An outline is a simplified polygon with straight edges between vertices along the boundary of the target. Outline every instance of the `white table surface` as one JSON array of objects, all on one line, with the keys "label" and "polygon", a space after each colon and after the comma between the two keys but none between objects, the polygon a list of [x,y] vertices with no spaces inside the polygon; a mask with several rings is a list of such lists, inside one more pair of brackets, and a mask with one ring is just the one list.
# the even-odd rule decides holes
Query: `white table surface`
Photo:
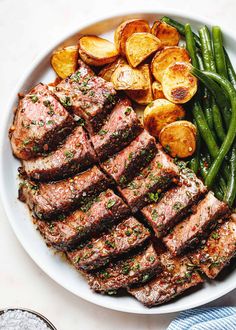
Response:
[{"label": "white table surface", "polygon": [[[0,116],[5,116],[4,109],[10,97],[12,89],[27,67],[41,50],[67,31],[78,22],[78,24],[87,17],[92,17],[116,10],[131,8],[135,9],[148,7],[156,10],[161,7],[181,9],[215,19],[225,26],[236,30],[236,22],[235,18],[236,6],[236,0],[171,0],[108,0],[0,0],[0,71],[1,75],[0,84]],[[11,229],[0,201],[0,309],[12,306],[29,308],[40,312],[47,317],[57,326],[58,330],[67,330],[84,329],[88,330],[153,329],[165,329],[171,321],[177,314],[171,314],[160,316],[144,316],[127,314],[104,309],[82,300],[65,290],[55,283],[37,267],[20,245]],[[226,305],[236,305],[235,291],[210,304],[219,306]]]}]

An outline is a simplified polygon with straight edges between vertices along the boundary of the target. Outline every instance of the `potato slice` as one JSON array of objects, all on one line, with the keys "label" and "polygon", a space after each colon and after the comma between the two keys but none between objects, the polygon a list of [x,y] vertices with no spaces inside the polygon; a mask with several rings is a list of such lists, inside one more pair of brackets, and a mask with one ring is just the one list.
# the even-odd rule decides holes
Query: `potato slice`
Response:
[{"label": "potato slice", "polygon": [[152,83],[152,79],[150,69],[148,64],[144,64],[140,66],[139,69],[143,74],[144,77],[148,85],[148,89],[144,90],[131,90],[126,92],[129,97],[133,100],[139,104],[144,105],[149,104],[153,99],[151,83]]},{"label": "potato slice", "polygon": [[178,62],[171,65],[165,70],[162,80],[162,84],[163,92],[166,98],[170,101],[174,103],[185,103],[189,101],[194,95],[197,91],[197,78],[190,73],[191,65],[188,63],[182,62]]},{"label": "potato slice", "polygon": [[78,46],[67,46],[69,47],[60,48],[54,51],[51,58],[51,64],[54,70],[60,78],[65,78],[71,74],[75,71],[77,67],[78,53]]},{"label": "potato slice", "polygon": [[148,57],[159,49],[161,44],[161,41],[152,34],[150,33],[144,32],[141,32],[137,33],[133,33],[127,40],[125,46],[125,50],[126,56],[128,61],[131,66],[136,67]]},{"label": "potato slice", "polygon": [[152,84],[152,88],[153,96],[154,100],[158,99],[162,99],[165,98],[163,92],[162,86],[161,83],[160,83],[156,81],[155,80]]},{"label": "potato slice", "polygon": [[118,90],[146,90],[150,87],[149,86],[148,82],[143,73],[142,70],[133,68],[127,64],[123,64],[125,65],[120,65],[114,72],[111,77],[111,81],[113,84],[115,89]]},{"label": "potato slice", "polygon": [[168,66],[176,62],[190,62],[190,58],[188,53],[186,49],[180,47],[174,46],[172,47],[167,47],[160,51],[156,53],[151,63],[151,70],[153,74],[153,75],[157,81],[162,82],[162,79],[164,72]]},{"label": "potato slice", "polygon": [[118,57],[116,61],[103,67],[101,71],[99,72],[99,76],[106,80],[107,81],[111,81],[111,77],[114,72],[120,65],[127,64],[127,63],[123,57]]},{"label": "potato slice", "polygon": [[161,131],[159,135],[159,139],[161,144],[169,153],[173,157],[185,158],[191,156],[195,152],[196,146],[196,128],[191,122],[187,121],[178,121],[171,123],[164,127]]},{"label": "potato slice", "polygon": [[118,51],[113,43],[105,39],[95,36],[83,36],[79,41],[79,53],[82,60],[89,65],[97,66],[101,66],[113,62],[117,59],[118,55]]},{"label": "potato slice", "polygon": [[148,23],[146,20],[140,19],[131,19],[125,21],[118,26],[115,31],[114,38],[115,45],[118,51],[121,55],[125,56],[125,45],[127,40],[133,33],[140,32],[150,32],[150,28]]},{"label": "potato slice", "polygon": [[173,27],[164,22],[158,20],[154,22],[152,27],[151,29],[151,33],[157,37],[161,42],[163,47],[166,46],[177,46],[179,42],[180,39],[180,35],[176,28]]},{"label": "potato slice", "polygon": [[174,104],[169,101],[165,99],[156,99],[147,106],[144,111],[144,126],[147,131],[153,136],[158,137],[160,132],[162,128],[171,123],[181,119],[185,116],[185,112],[182,106]]}]

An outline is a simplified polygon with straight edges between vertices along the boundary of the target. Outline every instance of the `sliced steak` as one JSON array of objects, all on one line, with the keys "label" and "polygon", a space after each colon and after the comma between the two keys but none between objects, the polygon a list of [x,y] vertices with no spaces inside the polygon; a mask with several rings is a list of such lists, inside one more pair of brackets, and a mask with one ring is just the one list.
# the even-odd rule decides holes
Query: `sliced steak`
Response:
[{"label": "sliced steak", "polygon": [[55,152],[50,153],[47,157],[41,157],[27,161],[23,161],[23,170],[26,172],[27,176],[33,179],[43,181],[50,181],[67,177],[80,172],[85,169],[89,166],[96,162],[96,156],[93,148],[84,129],[79,125],[68,137],[62,146],[58,148]]},{"label": "sliced steak", "polygon": [[160,148],[157,154],[155,157],[147,167],[127,185],[127,187],[123,189],[119,188],[120,192],[134,213],[146,205],[158,199],[158,194],[165,189],[172,183],[174,179],[177,179],[179,175],[177,166],[173,162],[169,156],[164,153]]},{"label": "sliced steak", "polygon": [[191,170],[186,168],[181,172],[179,185],[172,188],[164,194],[164,195],[159,202],[150,204],[142,209],[142,213],[147,221],[151,225],[154,230],[156,235],[158,238],[162,237],[167,234],[169,230],[173,228],[186,213],[190,212],[193,205],[206,193],[207,189],[204,185],[201,180],[199,180]]},{"label": "sliced steak", "polygon": [[94,135],[91,139],[94,146],[96,152],[100,160],[104,160],[115,154],[126,146],[143,130],[142,126],[136,114],[132,108],[129,100],[126,98],[119,101],[118,102],[112,111],[106,122],[102,127],[98,133]]},{"label": "sliced steak", "polygon": [[130,251],[130,250],[139,246],[147,240],[150,236],[149,230],[133,217],[130,217],[117,225],[111,232],[99,238],[91,240],[86,246],[81,249],[78,249],[68,253],[68,257],[75,267],[79,269],[90,270],[106,265],[110,260],[114,258]]},{"label": "sliced steak", "polygon": [[200,247],[198,251],[191,256],[190,257],[193,263],[199,266],[204,273],[210,278],[215,278],[223,268],[227,264],[228,264],[231,258],[235,255],[236,251],[236,217],[234,214],[230,219],[230,220],[221,225],[217,230],[213,231],[208,239],[204,245]]},{"label": "sliced steak", "polygon": [[19,192],[19,196],[20,200],[26,202],[35,215],[41,219],[47,219],[58,215],[59,214],[68,212],[87,202],[104,190],[109,187],[109,181],[101,171],[95,166],[94,167],[72,178],[50,183],[42,183],[37,185],[28,181],[24,181],[21,185]]},{"label": "sliced steak", "polygon": [[48,245],[60,250],[70,250],[86,239],[102,231],[107,227],[110,227],[119,220],[127,217],[130,213],[128,206],[123,202],[121,198],[114,194],[112,190],[108,189],[107,191],[100,193],[100,195],[86,205],[75,211],[71,214],[67,216],[60,216],[54,221],[47,222],[42,220],[36,219],[35,221],[40,232],[45,239]]},{"label": "sliced steak", "polygon": [[77,115],[85,120],[86,126],[90,133],[96,132],[100,129],[105,118],[115,104],[116,100],[116,92],[111,83],[106,81],[102,78],[94,75],[91,69],[86,64],[79,60],[78,62],[79,68],[76,72],[59,83],[54,89],[54,93],[65,107],[72,110]]},{"label": "sliced steak", "polygon": [[157,255],[152,245],[150,245],[147,249],[134,256],[121,260],[114,264],[110,263],[108,267],[98,271],[95,273],[87,273],[87,277],[90,287],[94,290],[98,292],[105,293],[114,293],[117,289],[126,287],[135,283],[139,282],[143,283],[149,280],[156,273],[161,270],[160,263]]},{"label": "sliced steak", "polygon": [[224,203],[215,198],[212,192],[209,192],[203,200],[197,205],[196,212],[188,217],[183,221],[175,226],[173,230],[170,234],[163,238],[164,242],[173,255],[177,255],[183,252],[185,248],[194,246],[200,241],[202,237],[206,237],[209,232],[212,228],[216,227],[219,219],[228,214],[229,210],[227,204]]},{"label": "sliced steak", "polygon": [[155,140],[148,132],[144,130],[141,134],[136,137],[128,146],[116,154],[111,158],[105,162],[101,165],[105,172],[108,174],[122,187],[126,186],[143,167],[147,166],[154,157],[157,151]]},{"label": "sliced steak", "polygon": [[170,300],[174,298],[182,293],[188,289],[199,284],[203,282],[202,278],[199,275],[192,266],[189,259],[187,257],[173,258],[168,252],[161,255],[160,259],[163,266],[163,272],[152,280],[143,286],[139,287],[131,288],[128,291],[138,300],[145,305],[149,307],[161,304]]},{"label": "sliced steak", "polygon": [[9,131],[13,154],[18,158],[26,160],[34,157],[39,154],[55,148],[64,137],[71,132],[75,124],[73,119],[65,109],[57,100],[49,90],[47,86],[42,84],[39,84],[22,98],[19,101],[18,107],[16,111],[13,124]]}]

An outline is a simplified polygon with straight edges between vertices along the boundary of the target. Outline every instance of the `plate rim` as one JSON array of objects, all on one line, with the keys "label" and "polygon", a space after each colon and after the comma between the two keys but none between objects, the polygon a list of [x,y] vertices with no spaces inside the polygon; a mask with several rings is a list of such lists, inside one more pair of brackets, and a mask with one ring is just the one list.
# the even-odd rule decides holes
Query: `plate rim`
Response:
[{"label": "plate rim", "polygon": [[[6,112],[0,125],[0,151],[2,152],[4,144],[4,138],[7,131],[8,133],[8,123],[14,103],[13,101],[21,88],[24,82],[40,63],[42,59],[46,57],[48,53],[53,51],[57,46],[77,33],[81,30],[87,28],[93,24],[106,20],[117,17],[136,15],[159,15],[178,16],[192,20],[199,21],[207,25],[212,26],[218,24],[213,20],[208,18],[203,15],[198,15],[192,14],[187,11],[172,9],[167,7],[159,6],[153,8],[146,6],[145,8],[141,8],[134,10],[114,10],[103,15],[96,15],[92,17],[86,18],[79,24],[73,26],[55,41],[47,45],[45,49],[39,53],[29,66],[23,73],[10,94],[9,100],[6,104]],[[215,294],[208,297],[201,302],[196,302],[191,304],[191,307],[181,305],[178,307],[169,305],[169,309],[163,311],[158,309],[158,306],[151,309],[144,309],[139,311],[135,311],[127,306],[120,308],[112,305],[109,301],[106,303],[95,300],[94,301],[84,293],[80,295],[73,292],[72,288],[64,283],[62,283],[55,278],[54,274],[48,271],[46,266],[36,258],[34,253],[29,250],[23,236],[17,230],[10,210],[10,206],[8,200],[5,196],[4,192],[6,188],[3,183],[3,159],[0,163],[0,197],[2,201],[3,208],[6,214],[7,218],[14,233],[20,243],[26,252],[42,271],[59,285],[76,296],[96,305],[117,311],[143,315],[159,315],[172,313],[204,305],[213,301],[225,295],[236,288],[236,282],[231,284],[221,290],[216,290]],[[236,40],[233,30],[222,25],[221,24],[222,31],[232,38]]]}]

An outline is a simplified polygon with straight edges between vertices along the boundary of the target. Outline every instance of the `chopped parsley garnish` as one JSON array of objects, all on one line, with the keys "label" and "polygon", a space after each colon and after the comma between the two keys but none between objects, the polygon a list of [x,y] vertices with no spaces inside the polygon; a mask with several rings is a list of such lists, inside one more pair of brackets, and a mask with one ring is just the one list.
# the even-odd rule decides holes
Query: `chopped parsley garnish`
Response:
[{"label": "chopped parsley garnish", "polygon": [[108,240],[106,240],[105,243],[108,247],[110,247],[114,249],[115,247],[115,243]]},{"label": "chopped parsley garnish", "polygon": [[130,270],[130,266],[127,264],[125,264],[122,268],[122,274],[127,275],[129,274]]},{"label": "chopped parsley garnish", "polygon": [[217,232],[213,232],[211,236],[212,238],[216,240],[217,238],[218,240],[220,236]]},{"label": "chopped parsley garnish", "polygon": [[177,211],[181,210],[183,208],[183,204],[181,202],[177,202],[173,205],[173,209]]},{"label": "chopped parsley garnish", "polygon": [[154,104],[153,100],[152,103],[151,101],[148,105],[148,107],[152,107]]},{"label": "chopped parsley garnish", "polygon": [[33,103],[36,103],[38,100],[38,96],[34,94],[30,95],[30,98]]},{"label": "chopped parsley garnish", "polygon": [[49,100],[44,100],[43,103],[45,107],[49,107],[51,103]]},{"label": "chopped parsley garnish", "polygon": [[124,113],[126,114],[124,115],[129,115],[131,113],[132,109],[131,107],[127,107]]},{"label": "chopped parsley garnish", "polygon": [[130,229],[127,229],[125,232],[126,237],[127,236],[131,236],[132,232]]},{"label": "chopped parsley garnish", "polygon": [[32,151],[35,152],[39,152],[40,148],[39,147],[35,145],[35,146],[32,147]]},{"label": "chopped parsley garnish", "polygon": [[66,150],[64,153],[65,157],[66,155],[67,160],[69,160],[73,159],[74,155],[74,151]]},{"label": "chopped parsley garnish", "polygon": [[68,107],[72,106],[71,99],[69,98],[71,97],[65,96],[66,97],[62,99],[61,97],[60,102],[61,102],[63,106]]},{"label": "chopped parsley garnish", "polygon": [[168,145],[164,146],[165,150],[169,153],[171,152],[171,147],[167,144]]},{"label": "chopped parsley garnish", "polygon": [[26,140],[22,140],[24,141],[22,142],[24,146],[28,145],[30,142],[30,140],[28,139],[24,139]]},{"label": "chopped parsley garnish", "polygon": [[152,263],[154,263],[155,259],[155,257],[151,255],[149,258],[149,261]]},{"label": "chopped parsley garnish", "polygon": [[52,125],[56,123],[52,120],[48,120],[46,124],[48,125]]},{"label": "chopped parsley garnish", "polygon": [[159,198],[159,196],[158,192],[154,193],[149,193],[148,196],[150,201],[157,202]]},{"label": "chopped parsley garnish", "polygon": [[102,130],[104,129],[101,130],[97,133],[101,136],[105,135],[105,133],[106,135],[108,131],[106,130]]},{"label": "chopped parsley garnish", "polygon": [[116,203],[116,201],[112,199],[110,199],[109,201],[108,199],[107,205],[106,205],[108,209],[109,209],[115,205]]}]

